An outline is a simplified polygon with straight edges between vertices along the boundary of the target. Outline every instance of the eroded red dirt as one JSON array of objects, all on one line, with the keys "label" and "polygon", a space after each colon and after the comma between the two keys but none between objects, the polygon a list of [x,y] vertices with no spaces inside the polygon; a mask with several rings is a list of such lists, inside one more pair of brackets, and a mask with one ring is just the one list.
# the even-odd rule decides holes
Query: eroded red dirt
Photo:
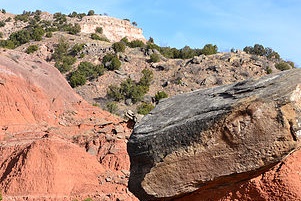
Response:
[{"label": "eroded red dirt", "polygon": [[73,91],[60,73],[55,68],[38,58],[12,51],[1,51],[0,56],[0,153],[0,189],[3,195],[3,200],[81,200],[90,197],[94,200],[137,200],[127,189],[127,182],[129,174],[129,160],[126,150],[127,138],[130,134],[130,130],[123,120],[87,103]]}]

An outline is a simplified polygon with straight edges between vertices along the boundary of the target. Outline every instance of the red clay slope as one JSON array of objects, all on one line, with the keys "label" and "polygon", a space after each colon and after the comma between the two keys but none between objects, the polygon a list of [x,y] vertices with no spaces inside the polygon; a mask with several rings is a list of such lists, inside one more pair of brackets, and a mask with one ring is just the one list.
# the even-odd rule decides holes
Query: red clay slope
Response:
[{"label": "red clay slope", "polygon": [[90,197],[94,200],[137,200],[127,189],[127,182],[129,174],[129,161],[126,151],[126,138],[131,132],[120,119],[87,103],[74,92],[57,69],[36,57],[9,50],[0,50],[0,166],[0,190],[4,196],[3,200],[72,200],[76,199],[81,200]]}]

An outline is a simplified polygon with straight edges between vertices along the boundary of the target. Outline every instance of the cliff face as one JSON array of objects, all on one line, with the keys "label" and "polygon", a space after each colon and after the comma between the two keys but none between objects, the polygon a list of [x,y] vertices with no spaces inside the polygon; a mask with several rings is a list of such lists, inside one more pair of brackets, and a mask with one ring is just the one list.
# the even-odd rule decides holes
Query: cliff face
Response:
[{"label": "cliff face", "polygon": [[146,39],[144,38],[142,29],[138,28],[134,26],[128,21],[106,16],[100,16],[97,15],[93,16],[87,16],[82,19],[79,23],[81,26],[81,32],[86,33],[95,33],[95,29],[98,27],[102,27],[103,29],[103,34],[112,42],[120,41],[122,38],[126,37],[131,41],[137,39],[146,42]]},{"label": "cliff face", "polygon": [[[142,29],[132,25],[130,21],[118,19],[113,17],[96,15],[91,16],[86,16],[81,19],[67,17],[67,22],[72,24],[77,23],[81,26],[81,32],[88,34],[95,33],[95,29],[98,27],[103,27],[103,35],[107,37],[111,42],[116,42],[121,40],[122,38],[127,37],[129,41],[136,40],[140,40],[146,42]],[[10,34],[17,31],[22,29],[28,25],[28,22],[16,21],[12,19],[16,16],[14,14],[6,13],[7,14],[0,13],[0,20],[4,21],[11,16],[12,20],[8,22],[7,21],[5,27],[0,27],[0,30],[3,34],[4,39],[8,38]],[[50,21],[54,21],[53,15],[46,12],[43,12],[41,16],[42,20]]]}]

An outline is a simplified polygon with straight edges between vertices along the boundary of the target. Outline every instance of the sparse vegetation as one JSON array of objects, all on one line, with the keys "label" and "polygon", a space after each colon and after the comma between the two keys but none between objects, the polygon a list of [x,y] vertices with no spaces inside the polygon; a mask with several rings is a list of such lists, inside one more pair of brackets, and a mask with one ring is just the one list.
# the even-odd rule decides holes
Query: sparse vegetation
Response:
[{"label": "sparse vegetation", "polygon": [[117,42],[113,43],[112,47],[116,53],[121,52],[125,52],[125,48],[126,48],[125,44],[122,42]]},{"label": "sparse vegetation", "polygon": [[209,55],[216,54],[218,49],[216,45],[208,44],[206,44],[201,51],[201,53],[205,55]]},{"label": "sparse vegetation", "polygon": [[269,67],[266,67],[266,72],[267,74],[271,74],[272,72],[272,71],[271,67],[267,66]]},{"label": "sparse vegetation", "polygon": [[153,105],[150,103],[141,103],[137,108],[137,112],[138,114],[147,115],[150,111],[154,109],[154,105]]},{"label": "sparse vegetation", "polygon": [[158,91],[155,95],[155,101],[158,102],[160,102],[158,101],[164,98],[167,98],[168,96],[168,94],[166,92],[162,91]]},{"label": "sparse vegetation", "polygon": [[72,35],[76,35],[76,34],[80,33],[81,29],[80,25],[77,23],[73,24],[75,25],[69,24],[64,26],[64,30],[68,32],[68,33]]},{"label": "sparse vegetation", "polygon": [[4,21],[7,22],[11,22],[12,18],[10,17],[9,17]]},{"label": "sparse vegetation", "polygon": [[16,15],[14,19],[16,20],[14,21],[19,21],[28,22],[29,20],[29,16],[30,18],[31,12],[29,11],[23,11],[23,13],[18,15]]},{"label": "sparse vegetation", "polygon": [[145,47],[145,45],[143,41],[139,40],[134,40],[130,42],[125,43],[130,47],[132,48],[141,47]]},{"label": "sparse vegetation", "polygon": [[139,82],[137,83],[133,81],[133,80],[129,78],[122,82],[119,87],[115,85],[111,85],[108,87],[107,96],[111,99],[115,101],[125,100],[127,99],[131,99],[133,103],[137,103],[137,102],[141,101],[145,94],[148,92],[150,84],[153,78],[153,74],[151,70],[145,69],[142,71],[143,75]]},{"label": "sparse vegetation", "polygon": [[242,50],[249,54],[251,54],[261,56],[265,56],[269,59],[274,59],[278,60],[280,59],[280,55],[272,49],[267,47],[266,49],[263,45],[257,44],[256,43],[253,47],[251,46],[247,46]]},{"label": "sparse vegetation", "polygon": [[80,86],[85,84],[87,80],[84,74],[83,74],[78,71],[76,71],[72,73],[69,79],[70,86],[74,88],[75,87]]},{"label": "sparse vegetation", "polygon": [[70,71],[72,66],[76,61],[76,59],[74,56],[70,55],[69,48],[69,43],[64,39],[60,39],[59,44],[55,47],[54,52],[52,55],[52,60],[53,58],[56,62],[54,66],[58,68],[60,72],[64,73]]},{"label": "sparse vegetation", "polygon": [[150,62],[156,63],[160,61],[160,56],[158,55],[160,54],[154,53],[150,55]]},{"label": "sparse vegetation", "polygon": [[85,15],[86,17],[86,13],[78,13],[74,11],[67,16],[73,18],[77,17],[78,19],[82,19]]},{"label": "sparse vegetation", "polygon": [[121,63],[116,55],[110,54],[106,54],[103,58],[102,62],[105,68],[109,70],[118,70],[120,68],[121,64]]},{"label": "sparse vegetation", "polygon": [[73,56],[78,56],[83,50],[86,44],[82,43],[84,44],[75,44],[71,49],[70,54]]},{"label": "sparse vegetation", "polygon": [[86,199],[82,201],[93,201],[93,199],[91,198],[86,198]]},{"label": "sparse vegetation", "polygon": [[47,32],[45,36],[48,38],[51,38],[53,36],[52,32]]},{"label": "sparse vegetation", "polygon": [[99,36],[98,34],[94,33],[91,34],[91,39],[96,40],[105,41],[106,42],[110,42],[107,38]]},{"label": "sparse vegetation", "polygon": [[93,10],[89,10],[88,12],[88,16],[93,16],[95,13],[95,11]]},{"label": "sparse vegetation", "polygon": [[101,27],[97,27],[95,30],[96,33],[103,34],[103,28]]},{"label": "sparse vegetation", "polygon": [[112,101],[111,101],[107,103],[106,106],[106,110],[113,114],[116,114],[118,110],[118,106],[116,102]]},{"label": "sparse vegetation", "polygon": [[36,45],[30,45],[26,50],[25,52],[28,54],[30,54],[38,50],[38,46]]},{"label": "sparse vegetation", "polygon": [[2,20],[1,22],[0,20],[0,27],[4,27],[6,24],[6,22]]},{"label": "sparse vegetation", "polygon": [[95,65],[90,62],[81,62],[78,66],[77,70],[71,73],[69,80],[71,87],[76,87],[85,84],[87,80],[92,80],[104,74],[105,69],[104,69],[103,65]]},{"label": "sparse vegetation", "polygon": [[277,69],[282,71],[291,69],[292,67],[289,63],[285,62],[282,62],[275,64],[275,68],[277,68]]}]

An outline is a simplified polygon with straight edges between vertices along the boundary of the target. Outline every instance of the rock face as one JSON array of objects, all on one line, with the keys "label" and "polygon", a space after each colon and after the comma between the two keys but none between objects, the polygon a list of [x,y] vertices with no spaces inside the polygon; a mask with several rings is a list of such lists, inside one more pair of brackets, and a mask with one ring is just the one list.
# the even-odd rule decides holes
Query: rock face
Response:
[{"label": "rock face", "polygon": [[301,135],[300,131],[301,87],[301,70],[292,70],[260,78],[256,80],[250,80],[230,85],[197,91],[172,97],[163,101],[135,127],[128,143],[128,151],[131,162],[131,174],[129,182],[129,188],[140,200],[170,199],[180,197],[197,190],[201,191],[215,187],[243,181],[257,176],[274,166],[298,146],[298,139]]},{"label": "rock face", "polygon": [[57,69],[36,57],[11,50],[0,50],[0,173],[0,191],[5,201],[21,201],[26,200],[30,201],[73,200],[83,200],[89,197],[95,200],[137,200],[128,190],[127,186],[129,174],[129,158],[126,152],[126,141],[131,131],[123,120],[88,103],[75,93]]},{"label": "rock face", "polygon": [[301,201],[301,189],[300,185],[301,177],[301,167],[300,162],[301,158],[301,154],[300,149],[290,155],[279,163],[274,167],[268,171],[255,178],[245,181],[237,183],[229,183],[221,187],[217,188],[201,190],[195,192],[189,195],[174,200],[177,201],[231,201],[235,200],[244,201],[251,201],[255,200],[262,201],[290,201],[292,200],[297,201]]},{"label": "rock face", "polygon": [[141,40],[146,43],[146,39],[144,38],[142,29],[138,28],[134,26],[128,21],[106,16],[100,16],[96,15],[94,16],[88,16],[84,17],[80,23],[81,27],[81,32],[86,33],[95,33],[95,29],[98,27],[102,27],[103,29],[103,34],[112,42],[120,41],[122,38],[127,37],[130,41],[135,40]]}]

